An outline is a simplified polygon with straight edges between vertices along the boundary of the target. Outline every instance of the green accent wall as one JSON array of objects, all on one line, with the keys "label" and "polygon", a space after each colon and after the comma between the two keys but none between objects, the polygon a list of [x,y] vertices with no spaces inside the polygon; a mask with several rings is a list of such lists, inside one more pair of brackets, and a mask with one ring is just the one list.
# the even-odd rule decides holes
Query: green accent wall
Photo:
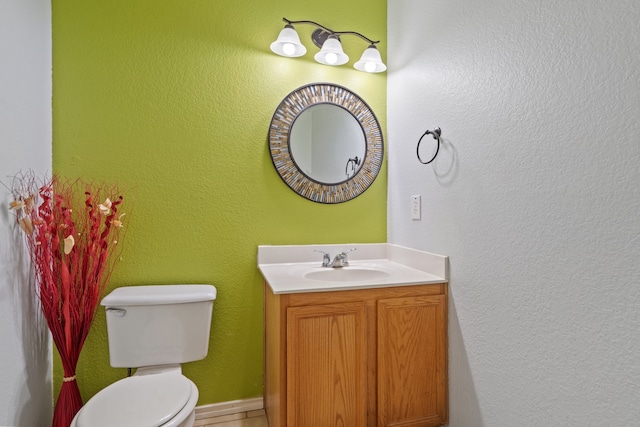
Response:
[{"label": "green accent wall", "polygon": [[[211,283],[219,289],[214,306],[209,355],[205,360],[186,364],[182,371],[196,383],[200,392],[199,405],[261,396],[263,383],[263,283],[255,262],[258,244],[306,244],[310,243],[386,242],[386,162],[374,184],[357,199],[337,205],[321,205],[298,196],[281,181],[270,160],[267,138],[270,120],[277,105],[290,91],[311,82],[330,82],[349,87],[370,105],[385,130],[386,118],[386,74],[366,74],[351,68],[368,44],[355,36],[343,36],[343,46],[351,62],[338,68],[316,64],[310,36],[314,26],[295,26],[308,50],[305,57],[293,59],[276,56],[268,48],[283,27],[282,16],[295,20],[314,20],[337,31],[352,30],[381,41],[378,48],[386,59],[386,0],[351,1],[249,0],[53,0],[53,171],[61,175],[118,183],[124,189],[125,235],[123,252],[107,291],[118,286],[181,283]],[[124,369],[111,368],[109,362],[104,311],[100,309],[80,358],[77,376],[84,400],[127,374]],[[62,376],[58,362],[54,374],[57,394]]]}]

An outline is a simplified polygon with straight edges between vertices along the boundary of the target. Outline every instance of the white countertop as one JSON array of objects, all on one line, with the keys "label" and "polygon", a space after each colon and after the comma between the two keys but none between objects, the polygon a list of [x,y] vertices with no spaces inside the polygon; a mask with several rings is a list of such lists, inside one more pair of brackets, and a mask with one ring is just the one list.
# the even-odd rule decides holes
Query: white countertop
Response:
[{"label": "white countertop", "polygon": [[[258,267],[274,294],[347,290],[448,282],[448,257],[391,244],[375,244],[258,246]],[[349,266],[337,269],[322,267],[322,254],[314,251],[328,252],[332,259],[337,253],[354,248],[357,250],[348,253]],[[351,278],[343,279],[352,273],[365,273],[364,279],[355,280]],[[310,278],[316,274],[321,274],[320,278]]]}]

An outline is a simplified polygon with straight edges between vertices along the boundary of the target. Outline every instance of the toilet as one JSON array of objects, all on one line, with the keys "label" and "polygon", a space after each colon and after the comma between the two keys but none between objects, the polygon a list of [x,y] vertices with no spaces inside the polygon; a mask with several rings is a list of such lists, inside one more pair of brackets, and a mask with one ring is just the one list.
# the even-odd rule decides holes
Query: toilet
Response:
[{"label": "toilet", "polygon": [[117,368],[136,368],[135,374],[111,384],[92,397],[78,412],[71,423],[71,427],[192,427],[195,419],[195,408],[198,398],[198,390],[194,383],[182,374],[181,364],[203,359],[207,356],[213,303],[216,297],[216,287],[209,285],[154,285],[117,288],[100,301],[106,312],[110,365]]}]

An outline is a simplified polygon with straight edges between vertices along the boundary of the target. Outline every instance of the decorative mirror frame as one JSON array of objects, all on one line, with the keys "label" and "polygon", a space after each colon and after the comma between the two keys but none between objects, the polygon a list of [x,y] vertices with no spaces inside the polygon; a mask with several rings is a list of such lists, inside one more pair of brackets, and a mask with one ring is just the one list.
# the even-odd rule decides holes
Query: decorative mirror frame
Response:
[{"label": "decorative mirror frame", "polygon": [[[377,118],[365,101],[345,87],[328,83],[315,83],[300,87],[286,96],[276,109],[270,125],[269,136],[269,145],[272,161],[279,175],[290,188],[301,196],[318,203],[333,204],[348,201],[362,194],[373,182],[381,169],[384,151],[383,135]],[[358,122],[362,128],[365,137],[366,149],[362,165],[355,175],[345,181],[333,184],[318,182],[301,171],[292,158],[289,141],[292,127],[299,115],[308,108],[318,104],[334,104],[348,111]]]}]

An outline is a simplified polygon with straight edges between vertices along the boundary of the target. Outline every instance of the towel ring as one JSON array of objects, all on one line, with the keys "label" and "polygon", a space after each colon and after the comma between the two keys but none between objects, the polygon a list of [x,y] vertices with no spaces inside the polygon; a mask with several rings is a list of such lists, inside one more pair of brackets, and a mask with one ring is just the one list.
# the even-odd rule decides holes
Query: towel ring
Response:
[{"label": "towel ring", "polygon": [[[429,164],[435,159],[438,154],[440,146],[441,129],[437,126],[433,131],[427,130],[420,138],[417,145],[416,153],[419,161],[423,164]],[[433,136],[433,138],[437,141],[437,145],[436,150],[432,158],[427,161],[423,161],[420,156],[419,148],[423,138],[429,134]]]}]

